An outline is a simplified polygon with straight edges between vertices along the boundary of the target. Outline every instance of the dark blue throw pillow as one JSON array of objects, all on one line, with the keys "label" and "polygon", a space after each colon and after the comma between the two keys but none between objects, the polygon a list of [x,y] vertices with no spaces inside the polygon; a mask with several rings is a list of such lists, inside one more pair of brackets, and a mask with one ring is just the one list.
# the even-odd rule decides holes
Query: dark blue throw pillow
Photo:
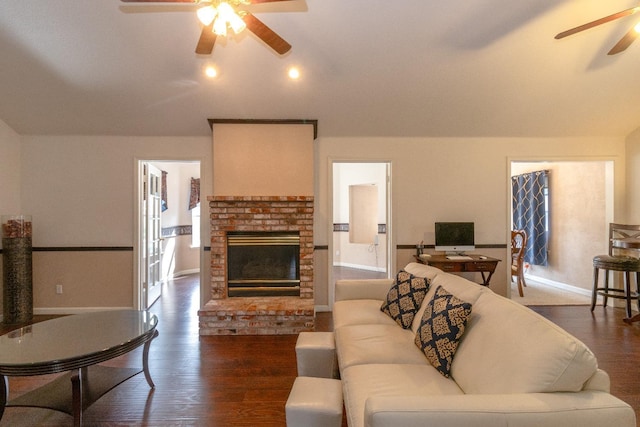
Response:
[{"label": "dark blue throw pillow", "polygon": [[390,289],[384,302],[381,307],[381,311],[387,314],[393,319],[402,327],[406,329],[410,328],[414,318],[420,307],[429,288],[429,283],[426,278],[415,276],[403,270],[401,270],[397,275],[395,283]]},{"label": "dark blue throw pillow", "polygon": [[467,321],[471,313],[472,305],[459,299],[440,286],[436,290],[433,298],[428,304],[424,312],[419,329],[416,334],[415,343],[425,354],[430,363],[445,377],[449,377],[454,356],[465,329]]}]

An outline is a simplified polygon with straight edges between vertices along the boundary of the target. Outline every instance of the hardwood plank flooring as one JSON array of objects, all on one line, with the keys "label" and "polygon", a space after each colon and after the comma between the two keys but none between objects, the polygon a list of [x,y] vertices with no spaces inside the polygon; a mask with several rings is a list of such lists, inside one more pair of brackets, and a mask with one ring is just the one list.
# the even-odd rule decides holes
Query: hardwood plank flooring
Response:
[{"label": "hardwood plank flooring", "polygon": [[[284,405],[296,375],[295,348],[296,336],[235,336],[199,337],[197,312],[199,301],[197,276],[187,276],[165,284],[163,297],[150,309],[159,317],[159,337],[151,344],[150,367],[156,389],[150,390],[143,376],[139,375],[113,389],[85,412],[85,426],[285,426]],[[610,374],[612,393],[632,405],[640,417],[640,367],[637,361],[640,351],[640,324],[626,325],[622,322],[625,310],[597,307],[593,315],[586,306],[546,306],[532,308],[578,337],[592,349],[598,358],[600,367]],[[71,426],[71,416],[44,409],[27,408],[7,408],[0,426]],[[52,376],[10,378],[10,395],[17,396],[50,380]],[[113,366],[141,366],[141,349],[109,362]],[[331,313],[318,313],[317,330],[332,330]],[[0,333],[5,333],[16,326],[0,325]]]}]

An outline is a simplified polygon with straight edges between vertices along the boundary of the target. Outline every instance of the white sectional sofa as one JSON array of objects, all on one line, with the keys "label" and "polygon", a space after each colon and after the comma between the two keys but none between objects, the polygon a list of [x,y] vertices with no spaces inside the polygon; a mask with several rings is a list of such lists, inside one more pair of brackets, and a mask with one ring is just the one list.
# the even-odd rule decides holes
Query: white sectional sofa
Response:
[{"label": "white sectional sofa", "polygon": [[[409,328],[405,329],[380,309],[394,280],[343,280],[336,283],[336,300],[333,313],[336,349],[348,423],[350,427],[446,426],[595,426],[636,427],[635,411],[627,404],[609,393],[609,376],[599,368],[593,353],[580,341],[559,327],[529,309],[496,294],[489,289],[462,278],[422,264],[410,263],[403,269],[416,277],[425,277],[431,286]],[[450,376],[446,377],[433,367],[414,340],[425,310],[438,286],[473,306],[450,367]]]}]

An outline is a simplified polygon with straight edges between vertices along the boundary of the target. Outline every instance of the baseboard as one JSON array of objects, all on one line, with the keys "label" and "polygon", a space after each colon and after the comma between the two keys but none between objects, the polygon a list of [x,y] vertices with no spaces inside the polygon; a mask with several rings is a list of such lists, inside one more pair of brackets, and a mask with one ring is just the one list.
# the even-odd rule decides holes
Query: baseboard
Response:
[{"label": "baseboard", "polygon": [[315,311],[318,312],[329,312],[331,311],[329,306],[327,305],[315,305]]},{"label": "baseboard", "polygon": [[340,262],[336,263],[333,263],[334,267],[342,267],[351,268],[370,271],[379,272],[386,272],[386,268],[382,267],[378,267],[363,265],[349,263],[345,263]]},{"label": "baseboard", "polygon": [[182,276],[194,274],[199,274],[201,269],[197,268],[195,269],[189,269],[176,272],[174,272],[172,276],[165,280],[169,280],[177,278]]},{"label": "baseboard", "polygon": [[560,289],[565,291],[574,293],[589,297],[592,295],[592,291],[564,283],[540,277],[525,274],[525,281],[529,279],[536,282],[549,286]]}]

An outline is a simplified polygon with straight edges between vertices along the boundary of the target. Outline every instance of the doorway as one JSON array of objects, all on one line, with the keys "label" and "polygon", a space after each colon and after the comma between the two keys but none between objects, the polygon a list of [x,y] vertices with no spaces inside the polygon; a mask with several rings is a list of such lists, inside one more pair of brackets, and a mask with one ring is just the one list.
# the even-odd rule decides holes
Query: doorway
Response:
[{"label": "doorway", "polygon": [[[524,289],[525,298],[537,298],[531,304],[540,302],[559,303],[555,298],[564,298],[571,302],[576,298],[590,297],[592,285],[592,260],[594,255],[607,252],[608,224],[614,219],[614,161],[610,159],[574,159],[569,158],[544,161],[535,160],[514,160],[510,162],[510,177],[536,171],[548,170],[548,265],[544,266],[525,262],[525,277],[527,285]],[[511,298],[517,301],[522,301],[512,284],[510,291]],[[508,224],[511,228],[513,214],[510,196],[508,209],[509,215]]]},{"label": "doorway", "polygon": [[179,160],[137,160],[137,176],[136,189],[137,199],[135,216],[136,222],[134,256],[134,308],[139,309],[149,309],[161,296],[165,285],[173,279],[190,274],[199,273],[202,247],[200,236],[201,219],[200,214],[200,181],[201,163],[198,159],[193,161]]},{"label": "doorway", "polygon": [[[341,278],[387,278],[392,270],[392,245],[390,173],[391,167],[390,162],[370,162],[334,161],[331,163],[332,189],[332,217],[330,235],[330,284]],[[333,305],[333,285],[329,290],[329,303]]]}]

